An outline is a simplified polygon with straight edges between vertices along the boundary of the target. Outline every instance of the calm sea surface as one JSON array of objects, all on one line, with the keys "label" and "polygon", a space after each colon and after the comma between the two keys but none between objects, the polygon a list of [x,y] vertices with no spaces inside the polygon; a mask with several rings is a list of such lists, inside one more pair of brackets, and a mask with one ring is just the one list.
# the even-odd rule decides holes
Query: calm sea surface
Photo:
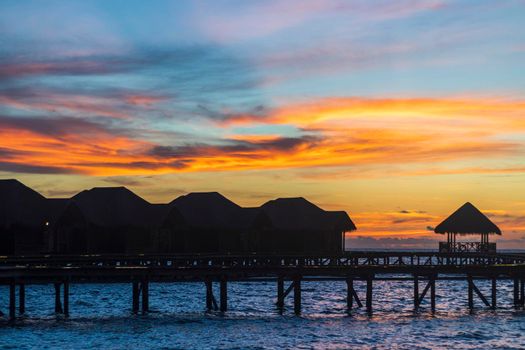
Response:
[{"label": "calm sea surface", "polygon": [[[148,316],[130,315],[131,299],[131,286],[127,284],[95,285],[72,285],[70,301],[71,317],[66,320],[53,314],[54,289],[50,286],[29,286],[26,291],[27,315],[13,326],[8,325],[4,316],[0,322],[0,349],[56,349],[90,348],[113,349],[215,349],[317,348],[424,349],[512,349],[525,348],[525,312],[512,308],[512,285],[510,281],[499,281],[498,300],[500,309],[492,311],[483,308],[480,300],[475,299],[478,309],[471,315],[467,310],[467,297],[466,282],[438,281],[436,286],[437,300],[437,313],[432,317],[426,303],[418,314],[413,313],[412,281],[376,281],[374,285],[374,314],[370,317],[361,309],[348,316],[345,309],[346,284],[341,281],[303,282],[303,313],[300,318],[292,314],[292,298],[287,300],[287,309],[283,315],[278,314],[274,305],[276,290],[276,283],[229,283],[229,310],[224,316],[218,312],[205,313],[205,291],[202,283],[166,284],[150,284],[150,306],[152,311]],[[8,302],[8,290],[4,286],[0,291],[0,308],[6,314]],[[488,282],[478,281],[477,285],[488,297],[490,288]],[[356,281],[358,293],[364,298],[364,285]]]}]

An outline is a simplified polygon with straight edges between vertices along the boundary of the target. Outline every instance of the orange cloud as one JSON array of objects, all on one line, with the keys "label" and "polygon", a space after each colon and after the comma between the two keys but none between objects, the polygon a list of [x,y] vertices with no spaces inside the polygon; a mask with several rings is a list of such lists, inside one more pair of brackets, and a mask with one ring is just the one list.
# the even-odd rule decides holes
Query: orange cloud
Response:
[{"label": "orange cloud", "polygon": [[[252,116],[243,114],[235,115],[223,122],[227,125],[232,125],[257,123],[278,124],[289,124],[301,127],[318,127],[334,125],[352,127],[356,125],[361,126],[369,126],[378,125],[401,128],[414,127],[416,123],[422,122],[427,126],[442,126],[445,122],[452,126],[460,127],[485,126],[492,125],[509,130],[516,127],[525,129],[525,101],[511,101],[482,98],[459,99],[449,98],[375,98],[356,98],[329,98],[311,102],[282,107],[275,110],[264,118],[258,115]],[[386,125],[390,121],[395,125]]]},{"label": "orange cloud", "polygon": [[[156,174],[184,171],[197,171],[329,167],[377,167],[376,172],[384,173],[384,165],[397,165],[407,172],[407,165],[434,164],[437,170],[460,173],[466,171],[498,171],[472,164],[454,169],[438,165],[453,161],[473,161],[493,157],[501,158],[522,154],[524,147],[523,140],[515,136],[525,134],[525,102],[517,101],[438,99],[384,99],[338,98],[285,107],[250,120],[245,116],[229,118],[229,124],[244,123],[290,124],[303,132],[301,136],[289,137],[276,134],[260,135],[232,135],[211,143],[200,143],[171,146],[157,145],[154,141],[141,139],[140,129],[133,137],[120,134],[116,131],[92,125],[77,125],[79,118],[45,126],[47,119],[43,118],[37,128],[32,122],[20,123],[20,119],[12,119],[0,132],[3,152],[10,155],[3,168],[9,168],[10,164],[52,167],[94,175]],[[145,105],[159,100],[154,98],[131,96],[130,103]],[[62,124],[71,123],[74,127],[57,134],[50,131]],[[518,169],[523,168],[509,163],[504,169]],[[72,107],[66,103],[65,108],[81,108],[78,101]],[[414,175],[422,169],[409,169]]]}]

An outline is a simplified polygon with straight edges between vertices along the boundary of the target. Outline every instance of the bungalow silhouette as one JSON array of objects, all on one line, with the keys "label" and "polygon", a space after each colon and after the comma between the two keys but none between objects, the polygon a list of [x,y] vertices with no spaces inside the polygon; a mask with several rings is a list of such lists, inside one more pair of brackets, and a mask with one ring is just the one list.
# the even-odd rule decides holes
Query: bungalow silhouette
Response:
[{"label": "bungalow silhouette", "polygon": [[0,180],[0,253],[6,255],[51,253],[60,254],[192,253],[338,253],[344,250],[344,232],[355,230],[355,225],[346,213],[326,211],[302,198],[282,198],[270,201],[257,208],[244,208],[216,192],[197,192],[181,196],[167,204],[151,204],[125,187],[97,187],[83,191],[68,199],[48,199],[16,180]]},{"label": "bungalow silhouette", "polygon": [[183,219],[184,225],[182,234],[184,242],[184,252],[210,252],[233,253],[256,251],[257,247],[251,237],[270,228],[271,222],[263,211],[257,208],[243,208],[217,192],[195,192],[178,197],[169,204],[178,209]]},{"label": "bungalow silhouette", "polygon": [[[434,231],[439,234],[447,234],[447,242],[439,242],[439,252],[485,252],[496,253],[496,243],[489,243],[489,235],[501,235],[501,230],[487,217],[473,205],[469,202],[467,202],[453,213],[436,227]],[[480,241],[476,242],[457,242],[457,235],[464,236],[480,235]]]},{"label": "bungalow silhouette", "polygon": [[17,180],[13,179],[0,180],[0,254],[6,255],[39,254],[45,252],[47,244],[46,239],[50,229],[66,207],[68,201],[64,199],[47,199],[39,193],[21,183]]},{"label": "bungalow silhouette", "polygon": [[182,220],[177,210],[166,205],[159,205],[151,204],[124,187],[99,187],[89,190],[85,190],[72,197],[68,208],[57,221],[53,228],[54,235],[50,242],[52,252],[59,253],[131,253],[168,252],[176,250],[173,246],[177,246],[177,224]]},{"label": "bungalow silhouette", "polygon": [[325,211],[302,197],[297,198],[282,198],[268,201],[260,207],[270,217],[273,229],[258,238],[259,251],[266,252],[322,253],[339,253],[344,251],[344,238],[345,232],[356,230],[356,226],[345,211]]}]

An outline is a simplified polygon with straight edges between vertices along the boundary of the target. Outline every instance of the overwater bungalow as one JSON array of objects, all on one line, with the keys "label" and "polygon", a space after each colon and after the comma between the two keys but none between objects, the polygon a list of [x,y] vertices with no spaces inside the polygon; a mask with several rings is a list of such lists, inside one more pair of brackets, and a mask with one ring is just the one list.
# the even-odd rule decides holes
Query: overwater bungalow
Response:
[{"label": "overwater bungalow", "polygon": [[101,187],[83,191],[71,198],[71,203],[53,227],[52,251],[56,253],[137,253],[177,251],[177,237],[178,231],[176,225],[182,219],[177,210],[166,205],[152,205],[125,187]]},{"label": "overwater bungalow", "polygon": [[273,229],[267,232],[265,236],[259,239],[259,250],[266,252],[320,253],[341,253],[344,249],[344,236],[345,232],[356,230],[356,227],[346,212],[340,211],[334,212],[326,211],[305,199],[301,198],[281,198],[269,201],[262,205],[263,211],[267,213],[273,225]]},{"label": "overwater bungalow", "polygon": [[46,252],[47,242],[47,233],[56,220],[67,205],[67,200],[57,199],[47,199],[39,193],[28,187],[16,180],[12,179],[0,180],[0,254],[6,255],[19,254],[37,254]]},{"label": "overwater bungalow", "polygon": [[[439,252],[496,252],[496,243],[489,243],[489,235],[501,235],[501,230],[486,216],[473,205],[467,202],[437,226],[434,231],[439,234],[447,234],[447,242],[439,242]],[[457,242],[457,235],[465,236],[480,235],[480,241]]]},{"label": "overwater bungalow", "polygon": [[185,223],[183,232],[185,244],[184,252],[218,252],[227,253],[252,251],[255,247],[252,237],[269,226],[269,220],[264,212],[256,208],[243,208],[217,192],[195,192],[175,198],[169,205],[176,207],[182,215]]}]

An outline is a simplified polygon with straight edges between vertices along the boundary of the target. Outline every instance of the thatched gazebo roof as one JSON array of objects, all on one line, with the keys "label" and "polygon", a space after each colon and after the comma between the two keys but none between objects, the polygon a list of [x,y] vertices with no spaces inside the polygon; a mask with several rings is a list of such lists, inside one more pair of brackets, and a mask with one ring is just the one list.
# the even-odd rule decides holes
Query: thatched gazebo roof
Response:
[{"label": "thatched gazebo roof", "polygon": [[469,202],[467,202],[436,227],[434,232],[440,234],[451,233],[463,235],[472,234],[494,234],[501,235],[501,230],[487,217],[473,205]]}]

